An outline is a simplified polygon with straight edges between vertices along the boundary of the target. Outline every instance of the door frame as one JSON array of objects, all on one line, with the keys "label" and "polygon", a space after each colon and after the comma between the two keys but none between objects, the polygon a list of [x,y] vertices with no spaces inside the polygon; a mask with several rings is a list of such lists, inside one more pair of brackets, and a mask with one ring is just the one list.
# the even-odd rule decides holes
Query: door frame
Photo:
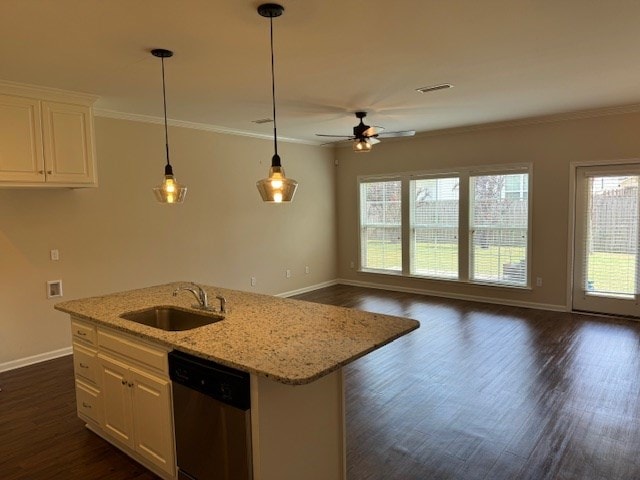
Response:
[{"label": "door frame", "polygon": [[[569,167],[569,181],[569,207],[568,230],[567,263],[567,281],[566,304],[566,310],[570,312],[574,312],[573,305],[575,250],[576,198],[577,178],[577,171],[579,167],[604,167],[628,165],[640,166],[640,158],[633,158],[610,160],[602,160],[580,161],[570,162]],[[602,315],[610,315],[602,313]]]}]

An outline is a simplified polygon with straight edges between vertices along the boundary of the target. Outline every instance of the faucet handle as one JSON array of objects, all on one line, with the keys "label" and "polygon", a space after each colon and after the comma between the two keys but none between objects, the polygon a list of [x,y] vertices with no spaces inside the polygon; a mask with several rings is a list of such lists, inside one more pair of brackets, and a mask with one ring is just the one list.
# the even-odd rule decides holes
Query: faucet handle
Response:
[{"label": "faucet handle", "polygon": [[227,304],[226,298],[220,295],[216,295],[216,300],[217,298],[220,302],[220,312],[223,313],[227,313],[226,302]]}]

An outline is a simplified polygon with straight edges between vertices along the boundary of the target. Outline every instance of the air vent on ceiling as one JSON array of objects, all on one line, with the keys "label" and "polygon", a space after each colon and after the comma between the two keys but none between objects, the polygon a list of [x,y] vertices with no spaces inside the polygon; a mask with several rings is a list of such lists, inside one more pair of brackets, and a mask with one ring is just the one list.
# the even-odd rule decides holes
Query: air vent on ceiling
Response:
[{"label": "air vent on ceiling", "polygon": [[416,91],[420,92],[421,93],[426,93],[435,91],[440,90],[452,88],[454,86],[451,84],[438,84],[440,85],[429,86],[416,89]]},{"label": "air vent on ceiling", "polygon": [[264,119],[253,120],[252,123],[260,124],[271,123],[273,122],[273,119],[267,118],[262,118]]}]

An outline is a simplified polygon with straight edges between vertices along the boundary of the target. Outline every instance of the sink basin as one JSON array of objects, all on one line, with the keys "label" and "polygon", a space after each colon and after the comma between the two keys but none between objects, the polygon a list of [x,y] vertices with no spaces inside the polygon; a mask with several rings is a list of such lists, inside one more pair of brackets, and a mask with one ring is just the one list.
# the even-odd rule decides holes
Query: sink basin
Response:
[{"label": "sink basin", "polygon": [[221,315],[210,312],[198,312],[179,309],[174,307],[163,306],[161,307],[154,307],[139,311],[130,312],[120,315],[121,318],[152,327],[167,331],[181,331],[188,330],[214,323],[224,319]]}]

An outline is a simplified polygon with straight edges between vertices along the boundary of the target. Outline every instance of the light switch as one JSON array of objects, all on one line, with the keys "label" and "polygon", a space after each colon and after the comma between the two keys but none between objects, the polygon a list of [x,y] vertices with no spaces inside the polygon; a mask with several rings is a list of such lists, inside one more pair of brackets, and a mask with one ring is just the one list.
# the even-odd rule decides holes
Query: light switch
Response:
[{"label": "light switch", "polygon": [[50,250],[50,259],[53,261],[58,261],[59,259],[59,250],[57,249],[54,249]]}]

